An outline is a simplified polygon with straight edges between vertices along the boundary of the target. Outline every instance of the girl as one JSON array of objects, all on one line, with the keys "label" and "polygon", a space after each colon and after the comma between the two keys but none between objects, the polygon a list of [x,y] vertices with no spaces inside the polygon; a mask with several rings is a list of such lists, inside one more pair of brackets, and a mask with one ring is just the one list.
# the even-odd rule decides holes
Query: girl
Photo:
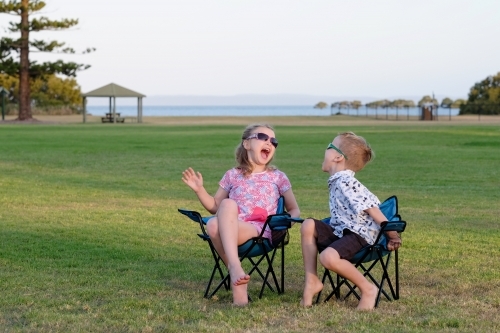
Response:
[{"label": "girl", "polygon": [[[300,213],[299,208],[291,188],[291,183],[285,174],[270,164],[278,144],[273,128],[268,125],[257,125],[249,125],[243,132],[241,141],[236,149],[236,156],[237,166],[227,171],[219,183],[219,187],[215,195],[211,196],[203,186],[203,179],[200,172],[195,172],[191,167],[184,171],[182,179],[196,194],[201,203],[208,212],[215,215],[207,224],[207,231],[214,246],[229,270],[233,295],[233,304],[241,306],[248,304],[247,285],[251,277],[245,273],[241,265],[238,254],[238,246],[250,239],[259,235],[268,215],[275,214],[277,209],[277,203],[280,196],[284,197],[286,210],[293,217],[299,217]],[[271,230],[265,229],[263,235],[271,240]]]}]

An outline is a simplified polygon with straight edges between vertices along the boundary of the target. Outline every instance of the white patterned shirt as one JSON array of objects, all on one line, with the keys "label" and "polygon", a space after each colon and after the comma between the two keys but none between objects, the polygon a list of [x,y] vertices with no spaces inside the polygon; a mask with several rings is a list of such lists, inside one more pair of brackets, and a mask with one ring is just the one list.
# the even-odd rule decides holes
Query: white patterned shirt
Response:
[{"label": "white patterned shirt", "polygon": [[354,177],[354,172],[350,170],[345,170],[336,173],[328,179],[329,192],[330,192],[329,204],[331,216],[330,223],[335,235],[341,238],[343,235],[343,230],[348,229],[364,238],[370,244],[374,244],[380,230],[380,226],[375,222],[371,216],[363,211],[370,208],[377,207],[380,205],[379,199]]}]

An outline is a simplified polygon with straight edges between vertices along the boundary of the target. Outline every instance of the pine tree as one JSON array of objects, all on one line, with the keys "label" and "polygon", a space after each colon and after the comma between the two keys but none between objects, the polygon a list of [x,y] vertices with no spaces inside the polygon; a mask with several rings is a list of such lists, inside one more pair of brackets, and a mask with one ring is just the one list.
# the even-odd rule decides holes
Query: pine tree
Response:
[{"label": "pine tree", "polygon": [[[61,60],[39,63],[29,60],[30,51],[66,53],[75,53],[74,49],[65,46],[65,42],[36,40],[30,40],[30,33],[50,30],[54,31],[67,29],[77,25],[79,20],[73,19],[50,20],[48,17],[30,18],[31,14],[39,12],[46,6],[45,2],[38,0],[1,0],[0,5],[0,12],[20,17],[19,23],[11,22],[8,31],[12,33],[20,33],[20,38],[16,39],[5,37],[0,38],[0,73],[19,77],[19,109],[18,120],[32,120],[30,89],[30,80],[50,75],[57,74],[74,77],[78,71],[86,69],[91,66]],[[95,49],[89,48],[82,53],[88,53]]]}]

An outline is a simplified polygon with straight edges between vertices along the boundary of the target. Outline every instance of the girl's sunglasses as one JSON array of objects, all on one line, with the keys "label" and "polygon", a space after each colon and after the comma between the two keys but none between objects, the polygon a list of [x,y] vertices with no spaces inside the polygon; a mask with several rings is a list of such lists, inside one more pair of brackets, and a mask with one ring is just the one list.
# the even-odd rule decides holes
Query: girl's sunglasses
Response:
[{"label": "girl's sunglasses", "polygon": [[337,151],[337,152],[343,156],[344,156],[345,160],[348,160],[347,156],[337,147],[331,143],[329,143],[328,147],[327,145],[327,150],[329,149],[333,149]]},{"label": "girl's sunglasses", "polygon": [[258,140],[265,141],[270,140],[270,143],[277,149],[278,143],[277,139],[273,137],[269,137],[267,134],[263,133],[254,133],[252,134],[245,139],[252,139],[257,138]]}]

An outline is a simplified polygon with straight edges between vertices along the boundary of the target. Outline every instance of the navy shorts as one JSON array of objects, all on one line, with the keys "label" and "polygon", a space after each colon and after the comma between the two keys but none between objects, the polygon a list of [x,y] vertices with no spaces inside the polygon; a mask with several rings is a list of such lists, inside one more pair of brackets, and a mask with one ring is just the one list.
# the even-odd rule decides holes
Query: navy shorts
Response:
[{"label": "navy shorts", "polygon": [[319,220],[313,219],[315,222],[315,227],[318,237],[316,242],[318,250],[320,253],[327,248],[330,247],[336,250],[339,254],[341,259],[349,260],[353,258],[356,253],[368,244],[364,238],[357,234],[347,229],[343,229],[343,237],[340,238],[334,234],[334,229],[328,224]]}]

